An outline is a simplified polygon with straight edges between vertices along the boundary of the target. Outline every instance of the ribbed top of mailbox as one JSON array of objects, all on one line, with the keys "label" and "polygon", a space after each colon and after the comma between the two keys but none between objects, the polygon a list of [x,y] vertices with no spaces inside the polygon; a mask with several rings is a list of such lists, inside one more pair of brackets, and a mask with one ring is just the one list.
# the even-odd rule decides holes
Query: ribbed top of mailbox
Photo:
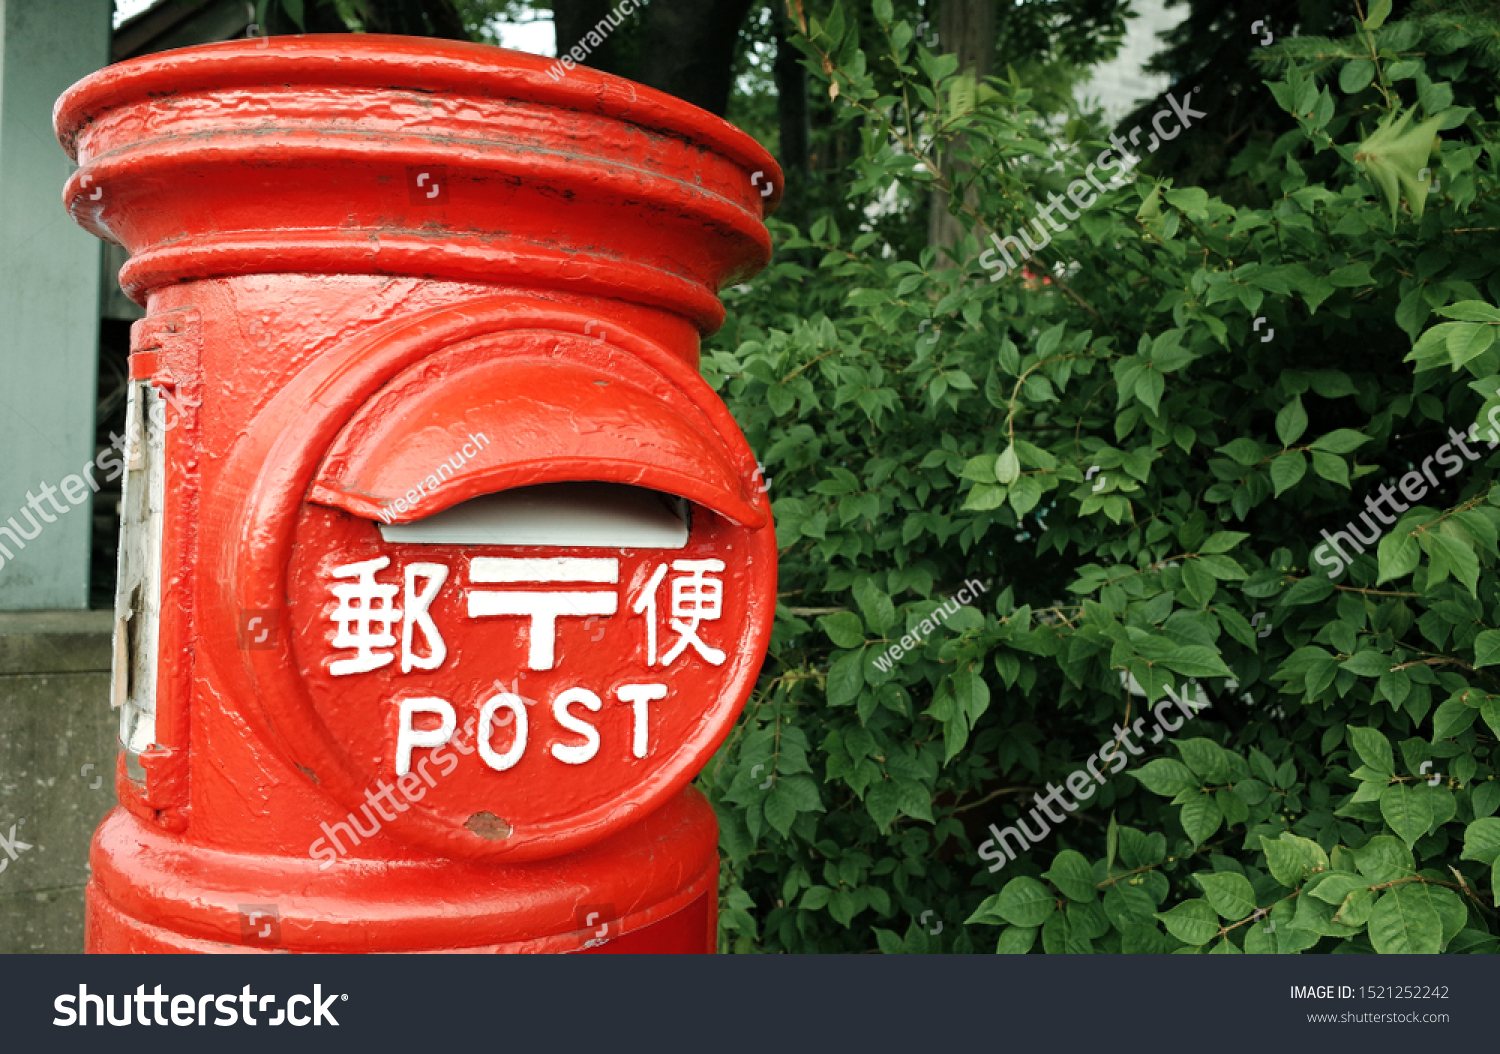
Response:
[{"label": "ribbed top of mailbox", "polygon": [[713,115],[652,89],[580,66],[568,71],[550,60],[479,44],[374,35],[317,35],[236,41],[161,53],[111,66],[74,85],[57,103],[54,118],[59,140],[81,166],[65,189],[65,201],[77,223],[131,251],[120,283],[135,300],[168,283],[256,272],[389,274],[539,287],[610,296],[675,311],[709,332],[723,322],[717,291],[763,268],[771,252],[762,217],[778,203],[783,179],[774,161],[753,139]]}]

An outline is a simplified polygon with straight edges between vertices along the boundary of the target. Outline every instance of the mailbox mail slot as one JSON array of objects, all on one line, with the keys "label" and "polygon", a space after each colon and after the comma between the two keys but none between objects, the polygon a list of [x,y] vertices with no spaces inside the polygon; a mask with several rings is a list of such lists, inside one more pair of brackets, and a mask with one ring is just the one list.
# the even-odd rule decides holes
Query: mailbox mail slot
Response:
[{"label": "mailbox mail slot", "polygon": [[629,485],[601,483],[559,483],[520,488],[472,499],[406,525],[380,525],[381,536],[387,541],[471,545],[559,545],[613,548],[681,549],[689,540],[690,506],[683,500]]},{"label": "mailbox mail slot", "polygon": [[[281,741],[296,765],[353,809],[377,781],[424,780],[424,797],[387,825],[389,833],[452,855],[526,860],[582,848],[639,819],[689,782],[727,732],[760,663],[774,608],[774,544],[763,495],[754,488],[754,457],[704,381],[644,336],[619,328],[609,342],[569,331],[566,317],[544,320],[502,299],[375,331],[347,360],[348,371],[308,377],[324,394],[312,410],[299,382],[280,397],[299,412],[291,432],[275,412],[265,416],[277,444],[301,443],[299,461],[313,472],[305,499],[280,518],[250,505],[245,511],[238,582],[270,587],[289,600],[290,650],[245,653],[269,727],[299,730]],[[502,508],[540,492],[568,497],[573,513],[588,495],[613,501],[577,529],[561,522],[550,539],[441,541],[467,507]],[[671,549],[610,538],[599,523],[621,507],[657,512],[656,529],[671,528]],[[466,735],[478,750],[454,764],[440,751]],[[325,414],[338,430],[320,457],[315,436]],[[260,475],[286,472],[285,459],[257,459]],[[686,520],[673,515],[662,493],[691,508]],[[472,331],[465,340],[447,340],[448,321]],[[243,606],[265,604],[246,590]],[[476,314],[492,328],[475,334]]]}]

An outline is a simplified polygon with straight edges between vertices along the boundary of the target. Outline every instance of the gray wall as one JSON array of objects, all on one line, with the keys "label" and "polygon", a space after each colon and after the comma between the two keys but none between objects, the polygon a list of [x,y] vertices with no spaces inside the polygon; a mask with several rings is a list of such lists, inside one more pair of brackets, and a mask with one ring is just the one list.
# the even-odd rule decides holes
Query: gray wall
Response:
[{"label": "gray wall", "polygon": [[[51,113],[54,100],[72,83],[108,63],[112,0],[0,0],[0,524],[15,516],[30,530],[19,511],[44,483],[54,486],[93,459],[100,288],[101,244],[72,221],[61,204],[61,188],[74,168],[52,134]],[[73,508],[60,496],[66,515],[48,511],[56,519],[18,553],[6,535],[0,541],[14,552],[0,569],[0,610],[68,609],[88,606],[91,502]]]},{"label": "gray wall", "polygon": [[11,849],[0,843],[0,858],[7,865],[0,873],[0,953],[82,952],[83,888],[88,878],[87,855],[92,832],[114,803],[114,771],[117,748],[115,722],[108,703],[111,612],[0,613],[0,837]]}]

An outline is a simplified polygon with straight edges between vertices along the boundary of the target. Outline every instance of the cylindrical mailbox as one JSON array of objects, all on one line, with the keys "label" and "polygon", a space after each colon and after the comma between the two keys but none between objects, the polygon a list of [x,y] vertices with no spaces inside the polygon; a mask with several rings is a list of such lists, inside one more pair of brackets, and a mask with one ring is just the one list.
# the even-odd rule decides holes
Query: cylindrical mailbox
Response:
[{"label": "cylindrical mailbox", "polygon": [[80,165],[64,196],[77,222],[131,252],[120,283],[149,313],[132,331],[131,373],[113,695],[121,717],[120,803],[94,837],[86,939],[89,951],[712,951],[716,939],[717,827],[710,807],[689,783],[724,738],[754,685],[774,619],[776,551],[768,501],[751,450],[697,369],[699,337],[723,322],[717,290],[764,267],[771,247],[761,217],[778,200],[780,170],[748,136],[689,105],[624,80],[485,46],[382,36],[304,36],[197,47],[118,64],[75,85],[56,106],[58,137]]}]

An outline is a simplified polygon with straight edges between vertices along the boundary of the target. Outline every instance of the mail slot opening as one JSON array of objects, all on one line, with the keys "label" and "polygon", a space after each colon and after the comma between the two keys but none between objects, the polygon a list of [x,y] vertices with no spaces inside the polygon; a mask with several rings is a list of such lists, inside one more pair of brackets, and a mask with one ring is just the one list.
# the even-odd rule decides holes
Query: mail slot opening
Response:
[{"label": "mail slot opening", "polygon": [[606,482],[561,482],[515,488],[479,496],[407,524],[378,524],[385,541],[429,544],[573,546],[577,547],[681,549],[686,545],[690,532],[691,504],[683,499],[643,487]]}]

